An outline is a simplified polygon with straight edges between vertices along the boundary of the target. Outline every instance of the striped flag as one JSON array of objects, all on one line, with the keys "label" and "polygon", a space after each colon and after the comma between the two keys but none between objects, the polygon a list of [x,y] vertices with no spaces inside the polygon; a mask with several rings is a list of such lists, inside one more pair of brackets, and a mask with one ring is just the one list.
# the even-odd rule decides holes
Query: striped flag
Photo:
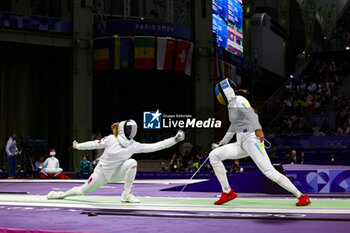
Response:
[{"label": "striped flag", "polygon": [[195,44],[191,43],[190,46],[188,53],[187,59],[186,66],[185,74],[189,76],[191,75],[192,62],[192,58],[194,45]]},{"label": "striped flag", "polygon": [[134,53],[135,51],[134,57],[135,55],[134,65],[135,69],[152,69],[154,68],[155,48],[155,37],[135,37],[135,44]]},{"label": "striped flag", "polygon": [[157,40],[157,69],[160,70],[172,70],[173,59],[175,50],[176,40],[177,39],[169,38],[158,37]]},{"label": "striped flag", "polygon": [[227,74],[225,72],[225,63],[223,61],[219,60],[218,64],[219,70],[219,80],[220,78],[219,82],[220,81],[225,79]]},{"label": "striped flag", "polygon": [[224,64],[225,74],[225,78],[228,78],[229,76],[228,65],[225,61]]},{"label": "striped flag", "polygon": [[213,81],[214,87],[218,82],[219,71],[218,68],[218,58],[216,54],[213,58]]},{"label": "striped flag", "polygon": [[93,66],[94,70],[107,70],[110,68],[109,59],[110,61],[109,52],[109,45],[110,39],[108,38],[104,38],[100,39],[96,39],[94,42],[94,49],[93,62],[94,60]]},{"label": "striped flag", "polygon": [[187,60],[191,44],[189,41],[179,40],[178,43],[176,51],[176,58],[175,71],[184,72],[186,71]]},{"label": "striped flag", "polygon": [[118,70],[121,69],[128,69],[129,63],[130,48],[130,44],[131,38],[129,37],[119,37],[114,39],[114,69]]}]

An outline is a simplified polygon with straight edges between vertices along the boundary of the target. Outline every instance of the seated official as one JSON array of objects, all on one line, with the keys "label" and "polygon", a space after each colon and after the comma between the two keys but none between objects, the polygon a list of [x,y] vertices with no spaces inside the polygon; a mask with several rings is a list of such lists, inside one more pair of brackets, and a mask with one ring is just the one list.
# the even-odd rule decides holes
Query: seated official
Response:
[{"label": "seated official", "polygon": [[85,154],[82,156],[82,160],[80,162],[80,177],[81,179],[85,179],[89,178],[90,175],[93,169],[91,163],[87,158],[87,154]]},{"label": "seated official", "polygon": [[43,165],[44,166],[41,172],[40,178],[44,178],[42,179],[49,178],[66,179],[70,179],[66,175],[62,173],[63,169],[59,167],[59,161],[56,157],[55,159],[56,153],[57,152],[53,149],[51,149],[49,155],[49,156],[45,161]]}]

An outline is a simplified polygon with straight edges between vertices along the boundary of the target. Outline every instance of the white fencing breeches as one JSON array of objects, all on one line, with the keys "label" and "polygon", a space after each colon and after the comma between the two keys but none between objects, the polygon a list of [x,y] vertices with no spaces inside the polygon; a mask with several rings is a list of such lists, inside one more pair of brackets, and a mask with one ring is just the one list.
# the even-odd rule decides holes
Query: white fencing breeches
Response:
[{"label": "white fencing breeches", "polygon": [[131,187],[136,175],[137,165],[137,161],[133,159],[129,159],[122,163],[119,167],[115,168],[113,175],[107,179],[102,168],[98,164],[93,173],[89,178],[83,185],[78,187],[74,187],[66,192],[64,193],[64,197],[78,195],[84,195],[89,193],[99,188],[107,183],[112,182],[119,182],[125,180],[124,192],[125,191],[131,192]]},{"label": "white fencing breeches", "polygon": [[255,133],[237,133],[237,142],[228,144],[218,148],[217,148],[209,153],[210,162],[219,181],[222,187],[223,192],[227,192],[231,189],[227,180],[226,171],[222,162],[223,160],[230,159],[240,159],[245,157],[250,156],[257,166],[262,172],[266,176],[270,179],[277,183],[282,187],[293,194],[298,198],[301,194],[297,189],[290,181],[289,179],[280,173],[273,167],[267,154],[264,147],[264,143],[261,143],[258,137],[256,137]]},{"label": "white fencing breeches", "polygon": [[62,168],[44,168],[43,167],[42,171],[47,177],[50,173],[51,174],[55,176],[59,175],[63,170]]}]

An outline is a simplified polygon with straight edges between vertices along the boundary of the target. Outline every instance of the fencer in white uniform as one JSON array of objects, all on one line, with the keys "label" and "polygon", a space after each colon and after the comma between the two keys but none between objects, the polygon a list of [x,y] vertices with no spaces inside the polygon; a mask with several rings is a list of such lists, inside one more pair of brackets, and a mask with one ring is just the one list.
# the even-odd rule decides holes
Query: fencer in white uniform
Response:
[{"label": "fencer in white uniform", "polygon": [[42,172],[47,176],[50,174],[54,175],[52,176],[56,176],[58,175],[63,171],[61,167],[60,169],[59,161],[56,157],[55,159],[56,153],[57,152],[53,149],[51,149],[49,155],[51,157],[49,157],[44,161],[43,166]]},{"label": "fencer in white uniform", "polygon": [[[233,81],[228,79],[225,79],[216,85],[215,91],[218,100],[222,105],[227,105],[230,124],[228,131],[220,142],[212,145],[212,150],[209,155],[210,162],[222,188],[222,194],[219,200],[213,204],[222,204],[233,199],[238,195],[230,187],[226,174],[226,170],[222,161],[229,159],[241,159],[250,156],[257,166],[262,172],[263,174],[297,197],[300,201],[296,205],[307,205],[311,203],[307,195],[302,195],[300,192],[287,177],[277,171],[272,165],[264,147],[264,134],[257,115],[254,110],[250,105],[246,98],[242,96],[236,96],[234,91],[235,85]],[[229,143],[229,142],[235,133],[238,140],[234,143]]]},{"label": "fencer in white uniform", "polygon": [[124,190],[121,197],[122,202],[140,202],[131,192],[132,185],[135,179],[137,168],[137,161],[129,158],[136,153],[147,153],[161,150],[172,146],[185,139],[185,135],[183,131],[179,130],[175,136],[156,143],[143,144],[133,140],[137,132],[137,125],[135,121],[131,120],[127,120],[112,125],[113,134],[101,140],[98,140],[81,143],[73,142],[73,148],[80,150],[105,149],[93,173],[85,183],[81,186],[73,188],[65,192],[59,192],[51,191],[46,198],[51,199],[59,199],[75,195],[82,195],[87,194],[93,191],[107,183],[112,182],[118,182],[125,180]]}]

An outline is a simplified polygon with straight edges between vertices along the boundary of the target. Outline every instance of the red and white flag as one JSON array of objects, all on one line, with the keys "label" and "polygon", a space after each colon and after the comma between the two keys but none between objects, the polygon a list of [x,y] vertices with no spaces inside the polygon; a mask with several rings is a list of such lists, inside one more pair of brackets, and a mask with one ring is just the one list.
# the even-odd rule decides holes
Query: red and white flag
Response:
[{"label": "red and white flag", "polygon": [[179,40],[177,45],[176,54],[176,58],[175,71],[184,72],[186,71],[187,59],[188,59],[189,51],[191,46],[191,42],[182,40]]},{"label": "red and white flag", "polygon": [[185,74],[189,76],[191,75],[192,62],[192,58],[194,45],[195,44],[191,43],[190,46],[188,53],[186,64],[186,67]]},{"label": "red and white flag", "polygon": [[166,38],[158,37],[157,42],[157,69],[160,70],[171,70],[172,68],[174,53],[175,51],[176,39],[170,38]]}]

